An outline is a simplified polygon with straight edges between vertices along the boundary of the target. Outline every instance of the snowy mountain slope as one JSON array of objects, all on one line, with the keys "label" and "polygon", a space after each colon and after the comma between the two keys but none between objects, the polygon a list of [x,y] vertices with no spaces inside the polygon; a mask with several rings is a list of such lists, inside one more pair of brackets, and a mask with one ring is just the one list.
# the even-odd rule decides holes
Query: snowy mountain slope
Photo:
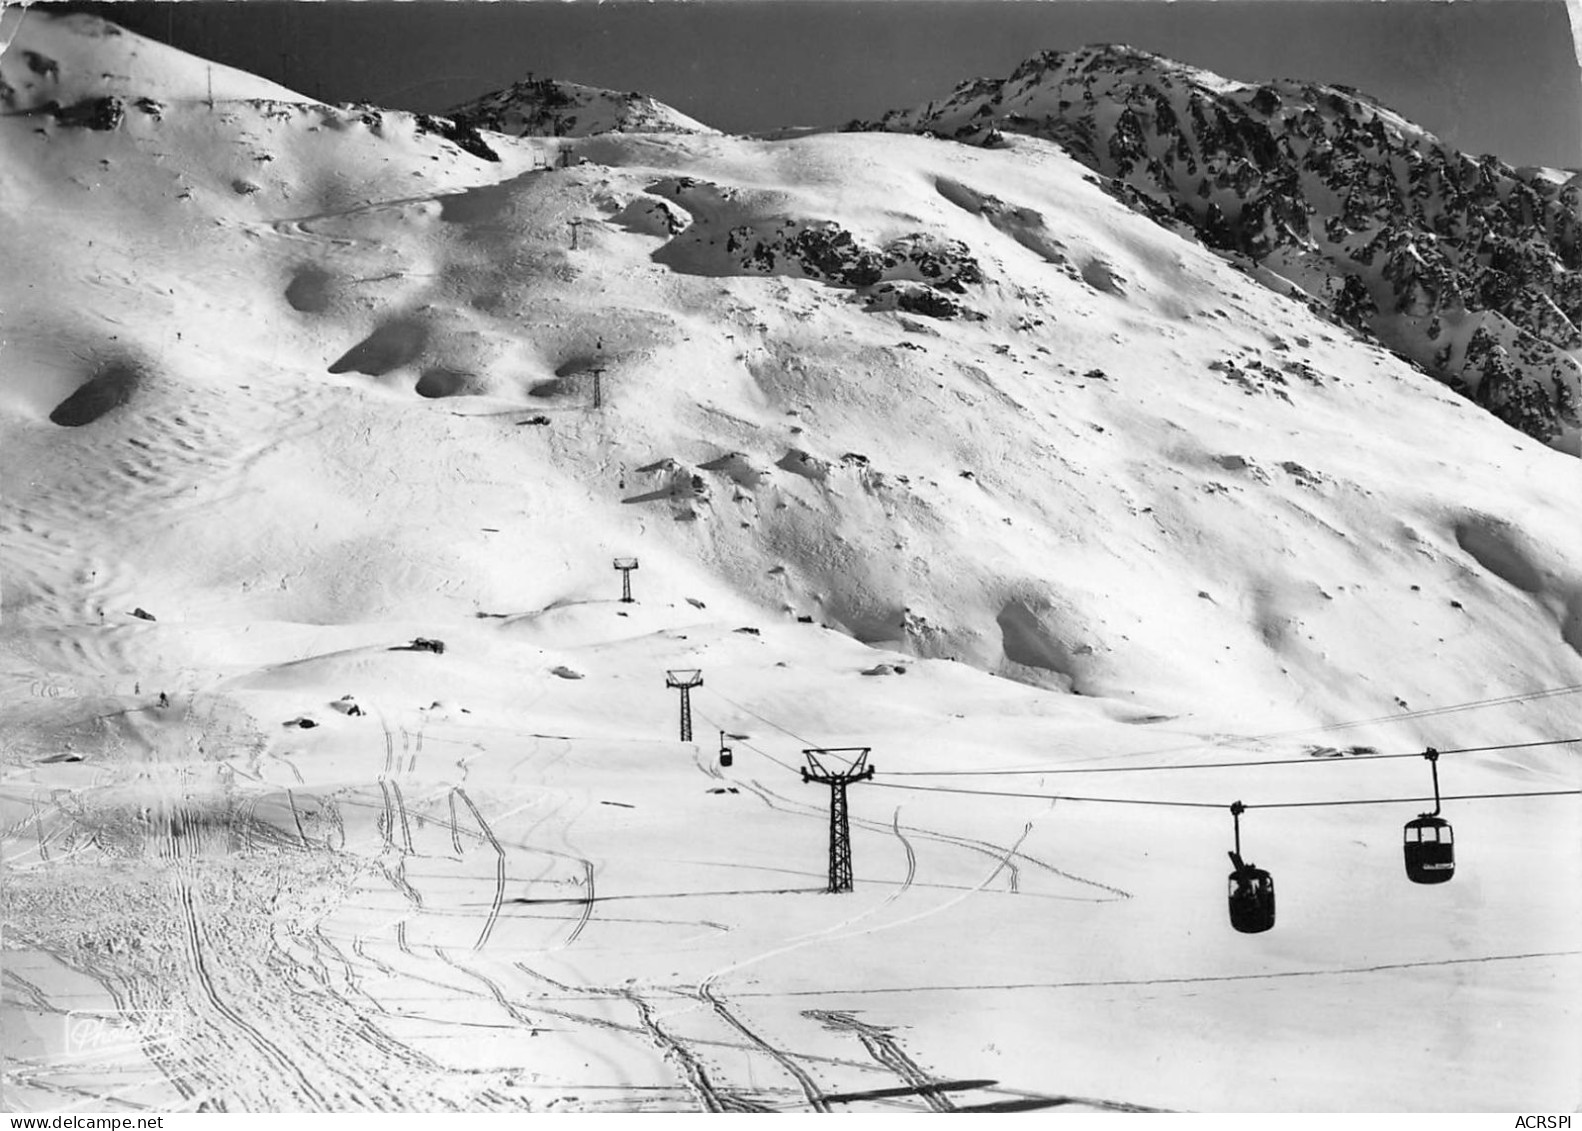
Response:
[{"label": "snowy mountain slope", "polygon": [[[90,1057],[154,1107],[285,1109],[1164,1107],[1253,1110],[1503,1109],[1575,1104],[1579,820],[1574,797],[1452,803],[1463,871],[1444,889],[1411,888],[1400,874],[1399,826],[1423,804],[1250,812],[1245,847],[1280,883],[1281,923],[1266,936],[1234,936],[1223,906],[1228,803],[1424,796],[1423,763],[1312,756],[1574,737],[1582,647],[1577,465],[1114,201],[1059,148],[1031,137],[991,150],[864,133],[768,142],[701,134],[489,140],[492,162],[399,113],[241,102],[176,104],[96,130],[43,114],[0,119],[0,245],[20,269],[0,280],[3,623],[7,1103],[43,1109],[86,1074],[49,1013],[62,1004],[112,1013],[133,1044]],[[793,772],[813,744],[872,746],[880,776],[851,790],[858,892],[822,896],[827,794]],[[1447,755],[1447,794],[1577,788],[1574,747]],[[1296,765],[1105,777],[910,778],[901,773],[1279,759]],[[908,791],[946,785],[1202,803],[1182,810]],[[695,742],[680,742],[665,669],[701,667]],[[637,605],[619,606],[611,556],[638,554]],[[713,754],[716,730],[742,735],[728,770]]]},{"label": "snowy mountain slope", "polygon": [[515,136],[554,136],[583,137],[609,132],[651,132],[716,133],[709,127],[640,92],[623,93],[547,78],[531,76],[507,88],[484,95],[453,108],[448,115],[461,124]]},{"label": "snowy mountain slope", "polygon": [[1354,89],[1288,81],[1239,83],[1129,47],[1093,47],[1030,58],[1004,80],[982,79],[963,84],[949,96],[857,128],[920,131],[980,144],[1003,131],[1055,139],[1081,162],[1117,181],[1123,198],[1167,225],[1185,225],[1212,247],[1248,257],[1349,325],[1374,331],[1380,340],[1514,426],[1573,455],[1582,454],[1582,338],[1575,325],[1582,316],[1582,213],[1574,180],[1547,170],[1514,169],[1492,155],[1463,155]]},{"label": "snowy mountain slope", "polygon": [[10,5],[0,12],[0,107],[6,112],[37,110],[52,102],[65,108],[98,98],[144,98],[160,102],[259,99],[307,103],[315,101],[261,77],[194,57],[90,15],[55,16],[38,7]]},{"label": "snowy mountain slope", "polygon": [[[372,411],[360,391],[386,390],[404,435],[429,437],[448,470],[464,451],[503,506],[519,482],[564,500],[546,510],[587,531],[589,506],[647,527],[758,604],[832,624],[859,637],[1089,693],[1137,695],[1173,712],[1210,699],[1228,663],[1281,705],[1298,685],[1318,713],[1373,714],[1428,693],[1482,698],[1491,643],[1514,669],[1563,684],[1575,673],[1574,479],[1377,350],[1359,356],[1351,340],[1115,205],[1052,147],[960,154],[925,142],[844,136],[778,142],[590,139],[573,170],[534,171],[460,192],[443,182],[495,176],[493,167],[416,132],[384,145],[361,120],[312,130],[326,111],[256,111],[241,105],[217,126],[203,108],[102,133],[68,129],[19,137],[33,181],[10,180],[9,215],[32,215],[63,180],[77,198],[69,212],[12,236],[38,267],[12,284],[16,348],[49,355],[10,404],[28,422],[13,442],[54,454],[136,424],[138,388],[172,381],[200,399],[249,395],[278,420],[257,439],[206,440],[235,454],[290,426],[290,396],[325,437],[288,460],[337,461],[342,427],[317,406],[326,395],[351,417]],[[271,595],[258,611],[291,619],[355,619],[413,602],[467,612],[551,601],[553,586],[524,592],[487,560],[533,550],[495,537],[380,547],[381,532],[412,504],[409,492],[377,489],[378,468],[361,461],[349,471],[283,481],[343,513],[344,522],[303,533],[291,494],[253,521],[338,579],[333,594]],[[58,312],[71,245],[96,258],[118,248],[139,267],[123,286],[107,271],[86,282],[98,326]],[[235,558],[189,565],[168,589],[197,610],[237,600]],[[1531,594],[1486,571],[1467,550],[1472,529],[1531,566]],[[65,433],[44,422],[101,389],[125,390],[129,408]],[[212,130],[233,131],[227,163],[155,159],[144,146],[211,145]],[[443,179],[382,170],[424,150]],[[608,405],[589,413],[589,368],[604,364]],[[269,375],[317,371],[315,384],[281,395]],[[156,539],[142,540],[155,576],[177,561]],[[524,432],[503,412],[517,406],[554,415]],[[91,609],[81,597],[39,609],[50,619]],[[228,515],[203,515],[220,543],[236,537]],[[552,540],[548,565],[576,572],[565,544]],[[1244,557],[1239,547],[1275,538],[1277,557]],[[898,303],[979,317],[937,317],[888,310]],[[245,379],[216,382],[212,350]],[[852,173],[870,162],[872,191],[853,192]],[[1451,598],[1484,612],[1471,632]],[[658,211],[684,226],[672,235],[645,219]],[[104,193],[103,160],[126,189]],[[1460,473],[1448,478],[1440,451],[1456,451]],[[452,510],[458,525],[502,525]],[[169,168],[206,170],[192,187]],[[1401,665],[1401,649],[1438,663]],[[482,454],[502,443],[508,465]]]}]

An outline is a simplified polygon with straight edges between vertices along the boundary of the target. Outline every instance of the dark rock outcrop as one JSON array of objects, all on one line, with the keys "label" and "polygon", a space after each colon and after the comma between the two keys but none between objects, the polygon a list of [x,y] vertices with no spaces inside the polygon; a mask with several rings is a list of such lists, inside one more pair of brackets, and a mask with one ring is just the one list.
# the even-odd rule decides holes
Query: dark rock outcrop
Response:
[{"label": "dark rock outcrop", "polygon": [[431,133],[451,142],[463,151],[487,161],[498,162],[500,158],[493,148],[488,145],[473,125],[456,122],[448,118],[418,113],[415,117],[416,127],[419,133]]},{"label": "dark rock outcrop", "polygon": [[712,133],[716,131],[639,92],[619,92],[529,75],[526,79],[452,109],[446,116],[458,127],[498,132],[516,136],[583,137],[612,132]]},{"label": "dark rock outcrop", "polygon": [[105,131],[117,129],[125,119],[125,103],[120,97],[106,96],[87,100],[65,107],[52,108],[51,112],[60,126]]}]

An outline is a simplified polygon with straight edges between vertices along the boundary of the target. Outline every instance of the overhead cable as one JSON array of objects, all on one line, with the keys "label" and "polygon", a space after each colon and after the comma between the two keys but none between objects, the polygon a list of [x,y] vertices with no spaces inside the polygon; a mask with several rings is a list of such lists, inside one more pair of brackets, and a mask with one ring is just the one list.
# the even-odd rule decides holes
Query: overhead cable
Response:
[{"label": "overhead cable", "polygon": [[[1312,756],[1300,758],[1125,766],[1031,768],[982,770],[890,771],[885,773],[886,777],[1013,776],[1042,776],[1046,775],[1154,772],[1206,769],[1232,769],[1261,766],[1354,763],[1391,759],[1424,757],[1423,751],[1406,753]],[[1441,755],[1527,748],[1582,742],[1582,737],[1565,739],[1438,750]]]},{"label": "overhead cable", "polygon": [[[875,780],[872,786],[927,792],[1081,802],[1171,807],[1226,809],[1228,805],[1216,802],[1165,800],[1161,799],[1101,797],[1013,791],[974,790],[955,787],[910,785]],[[1243,807],[1248,810],[1259,809],[1343,806],[1351,805],[1425,803],[1435,801],[1434,797],[1397,797],[1393,798],[1342,799],[1294,802],[1246,803]],[[1456,795],[1443,795],[1441,801],[1484,799],[1582,795],[1582,789],[1567,789]]]}]

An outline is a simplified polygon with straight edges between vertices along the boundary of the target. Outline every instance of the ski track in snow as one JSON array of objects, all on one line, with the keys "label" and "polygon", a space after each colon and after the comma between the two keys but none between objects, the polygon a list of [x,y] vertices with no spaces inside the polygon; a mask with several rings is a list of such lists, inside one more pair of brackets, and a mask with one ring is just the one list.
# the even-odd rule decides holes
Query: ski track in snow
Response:
[{"label": "ski track in snow", "polygon": [[459,796],[472,814],[482,834],[496,854],[495,882],[489,911],[473,949],[481,950],[485,947],[497,921],[503,904],[506,878],[506,853],[487,822],[469,796],[458,786],[453,791],[454,795]]}]

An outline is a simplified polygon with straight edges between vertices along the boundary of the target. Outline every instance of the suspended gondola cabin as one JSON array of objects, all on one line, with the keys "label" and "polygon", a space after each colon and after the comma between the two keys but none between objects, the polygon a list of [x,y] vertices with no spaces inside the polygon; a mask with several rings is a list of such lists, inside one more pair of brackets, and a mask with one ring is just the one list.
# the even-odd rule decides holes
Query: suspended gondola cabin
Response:
[{"label": "suspended gondola cabin", "polygon": [[1454,855],[1452,827],[1449,822],[1439,816],[1441,806],[1437,769],[1438,751],[1431,747],[1423,753],[1431,766],[1435,805],[1432,814],[1423,814],[1404,825],[1404,865],[1408,877],[1413,883],[1432,884],[1447,882],[1454,874]]},{"label": "suspended gondola cabin", "polygon": [[1275,901],[1272,877],[1267,871],[1248,864],[1242,859],[1239,820],[1246,807],[1238,800],[1229,807],[1234,821],[1235,849],[1228,854],[1235,868],[1229,875],[1229,917],[1234,930],[1243,933],[1260,933],[1272,929],[1275,919]]},{"label": "suspended gondola cabin", "polygon": [[1240,862],[1238,867],[1229,875],[1229,913],[1231,924],[1236,931],[1243,933],[1260,933],[1271,929],[1275,921],[1275,897],[1273,881],[1268,871]]},{"label": "suspended gondola cabin", "polygon": [[1406,823],[1404,827],[1404,863],[1407,876],[1411,881],[1421,884],[1433,884],[1447,882],[1452,878],[1455,869],[1452,827],[1449,822],[1439,817],[1425,814]]}]

